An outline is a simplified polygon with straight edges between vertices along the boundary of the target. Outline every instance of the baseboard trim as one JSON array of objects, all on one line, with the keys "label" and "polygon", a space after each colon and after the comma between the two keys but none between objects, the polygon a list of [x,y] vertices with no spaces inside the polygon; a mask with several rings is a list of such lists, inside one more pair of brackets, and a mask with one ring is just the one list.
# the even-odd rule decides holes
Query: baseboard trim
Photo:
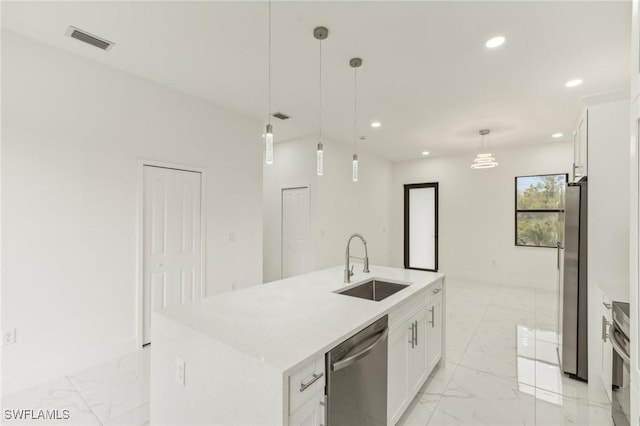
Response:
[{"label": "baseboard trim", "polygon": [[2,378],[2,396],[6,396],[62,377],[101,363],[133,351],[136,349],[136,337],[130,339],[101,347],[85,353],[70,357],[64,360],[16,373],[10,374]]}]

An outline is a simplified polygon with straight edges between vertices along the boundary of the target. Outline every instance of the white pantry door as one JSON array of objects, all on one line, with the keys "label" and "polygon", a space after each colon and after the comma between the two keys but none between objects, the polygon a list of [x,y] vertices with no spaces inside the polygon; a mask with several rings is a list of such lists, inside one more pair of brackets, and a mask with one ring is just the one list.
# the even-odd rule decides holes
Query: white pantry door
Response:
[{"label": "white pantry door", "polygon": [[151,166],[144,166],[143,240],[144,248],[143,272],[144,282],[144,305],[143,344],[149,343],[151,336],[151,312],[158,309],[192,301],[201,298],[201,173]]},{"label": "white pantry door", "polygon": [[309,231],[309,187],[302,187],[282,189],[282,278],[286,278],[304,273],[309,272],[308,259]]}]

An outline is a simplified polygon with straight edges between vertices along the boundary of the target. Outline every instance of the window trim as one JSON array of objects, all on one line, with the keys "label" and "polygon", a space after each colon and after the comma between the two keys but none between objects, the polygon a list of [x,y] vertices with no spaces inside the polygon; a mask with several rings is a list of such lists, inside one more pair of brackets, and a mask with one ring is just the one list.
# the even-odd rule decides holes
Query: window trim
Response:
[{"label": "window trim", "polygon": [[519,178],[535,177],[554,176],[565,175],[565,185],[569,183],[569,173],[549,173],[547,174],[540,174],[516,176],[514,178],[514,243],[516,247],[550,248],[556,249],[558,246],[541,246],[522,244],[518,244],[518,213],[564,213],[565,209],[518,209],[518,189],[517,182]]}]

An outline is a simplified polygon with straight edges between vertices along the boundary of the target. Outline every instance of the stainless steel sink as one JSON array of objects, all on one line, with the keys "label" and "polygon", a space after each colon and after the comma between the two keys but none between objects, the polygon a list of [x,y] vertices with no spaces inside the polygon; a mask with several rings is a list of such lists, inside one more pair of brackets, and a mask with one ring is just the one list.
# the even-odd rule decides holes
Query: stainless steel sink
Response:
[{"label": "stainless steel sink", "polygon": [[342,291],[338,291],[337,293],[354,297],[375,301],[380,301],[408,287],[408,284],[394,283],[372,279],[359,285]]}]

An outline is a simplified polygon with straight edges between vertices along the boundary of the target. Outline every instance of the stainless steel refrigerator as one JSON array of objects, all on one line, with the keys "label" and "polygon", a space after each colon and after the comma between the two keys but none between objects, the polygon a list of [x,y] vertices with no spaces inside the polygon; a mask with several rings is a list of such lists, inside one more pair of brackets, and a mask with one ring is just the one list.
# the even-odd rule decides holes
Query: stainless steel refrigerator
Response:
[{"label": "stainless steel refrigerator", "polygon": [[565,189],[564,243],[558,243],[559,297],[559,328],[560,338],[559,355],[563,372],[573,378],[588,381],[588,373],[587,290],[588,286],[587,263],[587,182],[586,177],[578,182],[568,183]]}]

